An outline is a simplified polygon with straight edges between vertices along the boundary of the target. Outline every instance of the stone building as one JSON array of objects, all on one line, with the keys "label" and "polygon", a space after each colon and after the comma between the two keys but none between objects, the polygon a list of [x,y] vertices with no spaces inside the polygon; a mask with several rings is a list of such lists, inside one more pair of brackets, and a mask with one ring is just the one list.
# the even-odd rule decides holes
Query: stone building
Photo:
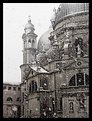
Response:
[{"label": "stone building", "polygon": [[20,66],[21,70],[21,117],[24,117],[29,118],[27,117],[36,118],[44,117],[51,118],[49,117],[74,118],[85,118],[89,117],[89,4],[87,3],[61,3],[57,10],[54,10],[54,15],[52,19],[51,18],[52,27],[45,33],[41,36],[37,45],[37,36],[34,32],[34,26],[31,22],[31,20],[29,20],[25,27],[25,32],[22,37],[24,46],[23,51],[23,64]]},{"label": "stone building", "polygon": [[6,118],[16,118],[20,117],[20,111],[21,113],[20,108],[21,110],[20,105],[21,98],[20,95],[20,85],[11,84],[7,83],[4,83],[3,86],[3,117]]}]

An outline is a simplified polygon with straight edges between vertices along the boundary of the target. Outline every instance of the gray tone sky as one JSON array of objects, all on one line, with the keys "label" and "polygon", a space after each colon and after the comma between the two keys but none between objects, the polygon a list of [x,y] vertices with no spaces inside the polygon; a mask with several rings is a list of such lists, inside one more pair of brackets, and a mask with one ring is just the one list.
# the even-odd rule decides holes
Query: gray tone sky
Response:
[{"label": "gray tone sky", "polygon": [[53,14],[53,9],[58,7],[60,3],[3,3],[3,39],[4,37],[3,42],[3,82],[16,83],[20,83],[21,81],[21,76],[20,65],[23,64],[23,52],[22,54],[23,44],[22,35],[24,32],[24,28],[28,21],[28,16],[31,16],[31,20],[35,28],[35,32],[38,36],[37,40],[39,40],[40,36],[45,32],[46,32],[51,24],[50,20]]}]

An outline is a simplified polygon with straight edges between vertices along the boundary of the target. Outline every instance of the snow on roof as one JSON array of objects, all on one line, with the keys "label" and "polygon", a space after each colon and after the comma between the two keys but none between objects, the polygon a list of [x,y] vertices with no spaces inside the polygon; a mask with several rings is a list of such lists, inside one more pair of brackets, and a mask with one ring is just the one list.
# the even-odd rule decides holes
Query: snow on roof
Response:
[{"label": "snow on roof", "polygon": [[32,66],[34,67],[30,67],[37,72],[42,73],[50,73],[41,67],[39,66]]},{"label": "snow on roof", "polygon": [[3,82],[3,84],[12,85],[20,85],[21,82],[13,82],[9,81],[11,82],[5,81],[7,82]]}]

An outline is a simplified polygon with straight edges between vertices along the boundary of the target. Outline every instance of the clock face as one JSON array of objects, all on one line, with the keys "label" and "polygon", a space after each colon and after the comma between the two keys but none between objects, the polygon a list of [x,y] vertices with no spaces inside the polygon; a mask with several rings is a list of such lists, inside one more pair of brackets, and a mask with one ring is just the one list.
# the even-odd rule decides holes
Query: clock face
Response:
[{"label": "clock face", "polygon": [[27,29],[26,31],[26,35],[27,34],[31,32],[31,29]]}]

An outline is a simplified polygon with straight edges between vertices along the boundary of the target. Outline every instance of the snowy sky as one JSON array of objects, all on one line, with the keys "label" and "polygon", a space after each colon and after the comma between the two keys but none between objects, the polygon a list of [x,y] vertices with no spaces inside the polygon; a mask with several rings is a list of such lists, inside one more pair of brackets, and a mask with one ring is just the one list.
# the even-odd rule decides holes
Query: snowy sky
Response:
[{"label": "snowy sky", "polygon": [[3,3],[3,39],[4,37],[3,42],[3,82],[16,83],[20,83],[21,81],[21,74],[20,65],[23,64],[23,52],[22,54],[23,44],[22,35],[24,32],[24,28],[28,21],[28,16],[31,16],[31,21],[35,28],[35,32],[38,36],[37,40],[39,40],[40,36],[45,32],[46,32],[51,24],[50,20],[53,14],[53,10],[55,6],[57,9],[60,3]]}]

